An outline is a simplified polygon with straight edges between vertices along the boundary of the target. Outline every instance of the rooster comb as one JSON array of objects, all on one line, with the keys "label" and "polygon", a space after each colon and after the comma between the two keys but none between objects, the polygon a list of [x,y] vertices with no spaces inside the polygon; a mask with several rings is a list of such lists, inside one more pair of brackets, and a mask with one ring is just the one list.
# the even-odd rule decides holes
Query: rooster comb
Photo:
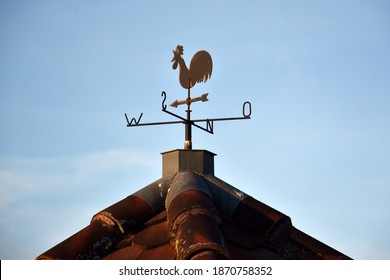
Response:
[{"label": "rooster comb", "polygon": [[176,50],[176,52],[180,54],[181,55],[183,55],[183,49],[184,51],[183,46],[179,45],[177,45]]}]

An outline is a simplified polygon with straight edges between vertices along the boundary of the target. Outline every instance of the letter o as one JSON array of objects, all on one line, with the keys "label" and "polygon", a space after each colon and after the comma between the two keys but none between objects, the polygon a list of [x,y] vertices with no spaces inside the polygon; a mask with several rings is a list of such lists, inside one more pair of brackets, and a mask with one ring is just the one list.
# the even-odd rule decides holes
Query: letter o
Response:
[{"label": "letter o", "polygon": [[[247,102],[244,102],[243,107],[243,116],[247,118],[251,116],[252,111],[251,107],[251,103],[249,101],[245,101]],[[249,110],[249,113],[246,113],[247,110]]]}]

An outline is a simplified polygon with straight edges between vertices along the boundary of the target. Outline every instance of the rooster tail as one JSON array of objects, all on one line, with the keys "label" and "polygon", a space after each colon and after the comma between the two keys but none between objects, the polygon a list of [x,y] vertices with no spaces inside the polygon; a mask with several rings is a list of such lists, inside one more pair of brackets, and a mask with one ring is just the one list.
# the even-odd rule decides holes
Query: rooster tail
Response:
[{"label": "rooster tail", "polygon": [[192,82],[192,83],[205,82],[211,77],[212,73],[212,59],[210,55],[207,51],[202,50],[202,51],[197,52],[193,57],[190,63],[190,78]]}]

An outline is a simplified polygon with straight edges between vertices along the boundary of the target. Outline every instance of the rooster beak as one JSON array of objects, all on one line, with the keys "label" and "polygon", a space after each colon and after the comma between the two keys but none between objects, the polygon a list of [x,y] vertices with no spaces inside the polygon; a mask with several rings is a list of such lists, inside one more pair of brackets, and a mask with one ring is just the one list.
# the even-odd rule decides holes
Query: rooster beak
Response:
[{"label": "rooster beak", "polygon": [[178,65],[178,61],[176,57],[177,55],[178,54],[174,51],[173,50],[173,55],[174,55],[171,61],[172,62],[173,62],[172,68],[175,70],[176,69]]},{"label": "rooster beak", "polygon": [[172,63],[175,59],[175,51],[173,49],[172,51],[174,55],[171,61]]}]

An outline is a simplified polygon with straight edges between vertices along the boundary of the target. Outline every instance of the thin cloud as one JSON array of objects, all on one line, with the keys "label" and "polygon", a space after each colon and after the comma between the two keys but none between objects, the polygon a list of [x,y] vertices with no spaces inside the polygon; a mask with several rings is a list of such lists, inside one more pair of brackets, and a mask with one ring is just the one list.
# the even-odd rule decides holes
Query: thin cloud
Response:
[{"label": "thin cloud", "polygon": [[[138,170],[149,171],[150,175],[159,164],[155,162],[155,156],[148,157],[148,153],[141,153],[128,150],[107,150],[71,157],[45,158],[1,157],[0,162],[0,224],[0,235],[6,235],[8,239],[1,239],[0,244],[1,248],[10,248],[9,244],[13,244],[20,251],[1,250],[0,259],[29,259],[56,244],[86,225],[94,213],[108,206],[116,200],[123,198],[124,193],[131,194],[133,189],[128,189],[128,184],[137,183]],[[31,235],[38,236],[33,243],[20,247],[17,243],[21,240],[31,239]],[[135,185],[134,191],[141,186]]]},{"label": "thin cloud", "polygon": [[0,192],[1,196],[0,201],[0,209],[4,207],[11,202],[26,196],[31,191],[35,192],[49,189],[52,190],[79,185],[95,179],[103,173],[117,172],[139,167],[146,168],[152,168],[157,164],[146,155],[128,150],[106,150],[73,157],[41,158],[5,157],[0,157]]}]

